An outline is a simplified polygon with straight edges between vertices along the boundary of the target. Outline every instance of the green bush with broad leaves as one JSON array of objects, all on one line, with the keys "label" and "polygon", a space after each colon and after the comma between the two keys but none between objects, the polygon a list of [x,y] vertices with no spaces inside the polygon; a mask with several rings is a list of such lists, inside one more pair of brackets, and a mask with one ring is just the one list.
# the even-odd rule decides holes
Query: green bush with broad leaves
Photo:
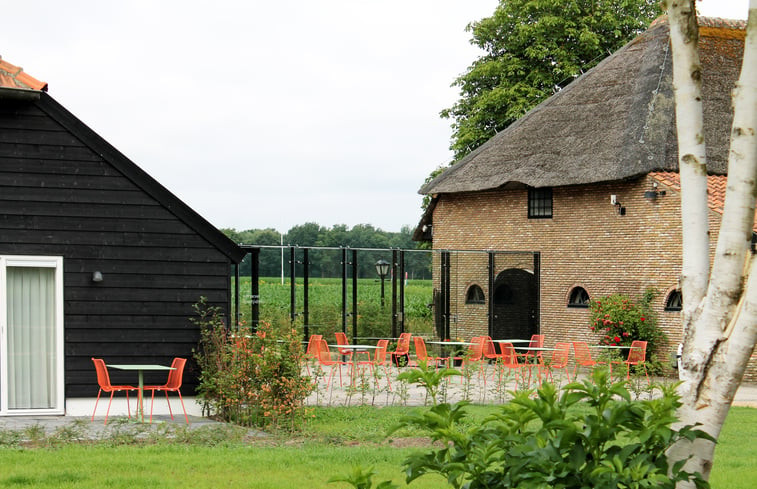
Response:
[{"label": "green bush with broad leaves", "polygon": [[[405,416],[396,428],[413,427],[425,429],[435,444],[432,450],[412,455],[404,462],[408,483],[427,474],[440,474],[454,488],[584,489],[651,488],[673,489],[679,481],[690,481],[698,488],[708,488],[709,484],[698,473],[690,474],[683,470],[683,462],[670,465],[666,456],[667,449],[681,439],[712,438],[692,425],[674,429],[675,411],[681,405],[674,386],[661,386],[661,396],[650,400],[632,400],[625,382],[611,383],[607,372],[598,368],[592,379],[567,384],[561,391],[548,382],[536,391],[516,392],[512,401],[502,406],[499,412],[473,428],[465,428],[461,422],[466,416],[466,402],[437,404],[427,410]],[[370,472],[357,471],[342,480],[365,489],[371,488]],[[397,487],[384,480],[378,488]]]}]

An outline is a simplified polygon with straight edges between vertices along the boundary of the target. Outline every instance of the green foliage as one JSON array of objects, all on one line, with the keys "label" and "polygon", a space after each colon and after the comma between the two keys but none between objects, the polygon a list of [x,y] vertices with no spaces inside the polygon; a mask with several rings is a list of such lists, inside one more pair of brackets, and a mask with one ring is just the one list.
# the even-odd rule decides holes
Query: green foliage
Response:
[{"label": "green foliage", "polygon": [[[347,482],[357,489],[371,489],[373,486],[372,478],[376,474],[372,468],[364,471],[360,466],[355,466],[349,476],[341,477],[332,477],[328,482]],[[376,489],[392,489],[400,487],[388,481],[381,481],[376,487]]]},{"label": "green foliage", "polygon": [[493,15],[467,25],[467,30],[472,33],[471,43],[485,51],[452,85],[460,88],[460,98],[452,107],[441,111],[441,117],[452,119],[453,136],[450,148],[454,151],[457,161],[577,77],[644,30],[661,12],[658,0],[501,0]]},{"label": "green foliage", "polygon": [[413,384],[417,384],[425,388],[427,393],[432,400],[432,404],[436,405],[439,393],[442,383],[448,381],[449,377],[462,375],[458,370],[450,368],[437,368],[420,361],[418,367],[413,369],[409,369],[399,374],[397,378],[398,380]]},{"label": "green foliage", "polygon": [[305,414],[304,400],[314,388],[310,379],[301,375],[301,364],[303,353],[299,334],[290,327],[276,328],[264,322],[255,334],[245,328],[231,335],[223,326],[218,307],[208,306],[203,297],[194,307],[198,317],[192,320],[201,329],[201,341],[195,357],[201,370],[198,397],[204,404],[204,408],[226,421],[246,426],[269,426],[291,429],[298,428],[304,420]]},{"label": "green foliage", "polygon": [[651,303],[656,295],[655,291],[649,290],[635,303],[630,297],[624,294],[614,294],[591,302],[590,330],[599,334],[599,343],[605,345],[630,345],[633,340],[639,340],[648,341],[647,350],[653,353],[665,338],[664,332],[659,328]]},{"label": "green foliage", "polygon": [[[342,330],[342,283],[340,279],[324,278],[310,278],[309,283],[309,324],[319,326],[317,333],[323,334],[325,338],[333,338],[333,332]],[[385,284],[385,306],[381,308],[380,293],[380,281],[373,279],[359,279],[358,284],[358,336],[375,337],[388,336],[391,332],[391,290],[389,284]],[[410,280],[405,289],[405,329],[416,334],[432,332],[433,324],[432,310],[427,306],[432,300],[432,285],[430,280]],[[260,279],[259,285],[260,295],[260,319],[275,324],[284,324],[290,320],[290,284],[288,280],[282,285],[280,279],[266,277]],[[250,278],[240,277],[240,306],[241,318],[248,323],[250,319]],[[303,309],[304,295],[302,279],[297,279],[295,297],[298,312]],[[348,311],[352,309],[351,298],[351,281],[348,281]],[[302,328],[303,318],[301,314],[295,321],[295,326]],[[348,328],[351,332],[351,315],[348,319]]]},{"label": "green foliage", "polygon": [[452,488],[501,488],[674,488],[678,481],[690,480],[699,488],[710,487],[699,475],[684,472],[680,463],[670,468],[665,451],[679,439],[711,438],[702,431],[689,426],[676,430],[670,427],[676,420],[674,413],[681,404],[673,386],[663,387],[661,398],[633,402],[624,382],[611,384],[606,371],[597,370],[593,379],[566,385],[561,394],[552,384],[546,383],[537,391],[516,392],[513,400],[478,426],[466,429],[459,424],[465,417],[465,403],[437,405],[422,413],[413,413],[402,418],[401,425],[425,428],[440,448],[410,456],[405,463],[408,483],[427,474],[441,474]]},{"label": "green foliage", "polygon": [[[403,226],[399,232],[387,232],[368,224],[359,224],[349,228],[345,225],[335,225],[330,228],[313,223],[306,223],[301,225],[294,226],[282,236],[279,232],[273,229],[253,229],[241,231],[232,228],[221,230],[234,242],[248,245],[279,246],[283,243],[285,247],[283,259],[280,249],[268,248],[261,248],[259,262],[261,276],[279,276],[283,265],[285,274],[289,274],[290,246],[314,248],[309,251],[309,272],[311,277],[341,277],[342,267],[342,256],[340,248],[361,248],[358,259],[358,276],[362,278],[376,277],[375,264],[378,259],[382,258],[387,260],[391,259],[391,249],[415,250],[419,245],[412,240],[413,228],[409,226]],[[405,253],[405,269],[412,278],[425,279],[431,278],[430,253]],[[296,275],[302,277],[302,250],[297,250],[296,263]],[[250,272],[250,259],[248,255],[240,265],[240,273],[247,276]],[[335,249],[318,249],[318,247]]]}]

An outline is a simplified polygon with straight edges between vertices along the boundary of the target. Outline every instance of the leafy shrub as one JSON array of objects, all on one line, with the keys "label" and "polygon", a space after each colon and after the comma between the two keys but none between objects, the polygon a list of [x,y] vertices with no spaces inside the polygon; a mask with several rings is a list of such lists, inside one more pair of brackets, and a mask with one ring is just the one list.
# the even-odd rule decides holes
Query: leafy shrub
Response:
[{"label": "leafy shrub", "polygon": [[201,370],[198,397],[203,403],[203,409],[226,421],[246,426],[270,426],[294,428],[305,418],[304,400],[314,388],[310,379],[301,375],[301,365],[303,351],[298,333],[290,327],[277,328],[263,322],[255,334],[245,328],[232,335],[225,327],[219,308],[207,304],[204,297],[194,307],[198,317],[191,320],[201,329],[201,339],[195,357]]},{"label": "leafy shrub", "polygon": [[[407,483],[430,472],[445,477],[452,488],[502,488],[656,488],[673,489],[678,481],[689,480],[699,488],[710,487],[698,474],[684,472],[682,462],[669,466],[665,451],[680,439],[711,438],[707,434],[690,426],[675,430],[671,426],[676,420],[674,414],[680,403],[674,386],[662,387],[661,397],[651,400],[633,401],[624,382],[610,384],[607,372],[598,368],[593,378],[565,385],[561,393],[553,384],[546,383],[536,391],[521,391],[496,414],[472,428],[463,428],[467,403],[438,404],[425,411],[405,415],[397,427],[419,427],[428,431],[437,448],[410,456],[405,462]],[[360,479],[361,487],[370,488],[370,474],[361,473],[362,477],[341,479],[353,483]]]},{"label": "leafy shrub", "polygon": [[648,290],[638,302],[634,302],[625,294],[614,294],[591,302],[590,330],[599,335],[599,343],[605,345],[630,345],[633,340],[640,340],[647,341],[647,350],[653,353],[666,336],[658,326],[656,316],[651,308],[651,303],[656,294],[653,290]]}]

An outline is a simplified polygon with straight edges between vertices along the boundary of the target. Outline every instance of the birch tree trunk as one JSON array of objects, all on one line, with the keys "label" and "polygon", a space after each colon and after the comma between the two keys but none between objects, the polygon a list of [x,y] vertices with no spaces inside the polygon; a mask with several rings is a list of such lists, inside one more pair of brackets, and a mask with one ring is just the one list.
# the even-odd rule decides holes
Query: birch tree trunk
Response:
[{"label": "birch tree trunk", "polygon": [[[682,284],[684,303],[683,319],[684,337],[680,390],[683,405],[678,412],[681,424],[700,424],[702,429],[717,439],[757,340],[757,261],[753,261],[749,252],[754,225],[757,182],[757,28],[757,0],[750,0],[749,16],[741,74],[733,94],[734,115],[728,165],[728,182],[725,205],[711,274],[709,270],[709,245],[707,241],[707,214],[705,145],[702,121],[701,74],[697,51],[698,36],[694,0],[665,0],[670,25],[674,70],[674,83],[682,196],[683,253]],[[698,440],[677,444],[669,453],[672,462],[690,457],[686,468],[709,478],[714,452],[713,442]]]}]

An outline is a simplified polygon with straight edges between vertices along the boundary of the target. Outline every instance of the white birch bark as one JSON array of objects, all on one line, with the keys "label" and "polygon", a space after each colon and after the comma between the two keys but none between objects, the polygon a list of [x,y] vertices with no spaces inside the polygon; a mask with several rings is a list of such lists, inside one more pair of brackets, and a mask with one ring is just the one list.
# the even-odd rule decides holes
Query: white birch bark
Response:
[{"label": "white birch bark", "polygon": [[[705,431],[717,439],[757,340],[757,261],[750,261],[749,247],[753,230],[757,171],[757,0],[751,0],[741,75],[734,91],[734,115],[728,166],[728,184],[725,207],[712,270],[705,296],[684,315],[684,343],[681,392],[683,405],[678,414],[682,424],[700,423]],[[681,63],[689,68],[674,72],[676,104],[679,105],[679,93],[692,110],[695,105],[686,100],[687,90],[678,90],[684,84],[697,85],[696,75],[691,79],[676,77],[695,72],[698,66],[690,51],[696,48],[683,36],[675,38],[673,32],[686,32],[693,16],[693,0],[682,6],[674,0],[666,0],[671,28],[674,63]],[[681,443],[670,452],[671,461],[691,456],[686,468],[709,478],[714,452],[714,443],[699,440],[693,444]],[[691,144],[691,137],[682,137],[681,132],[692,129],[679,126],[679,155],[694,154],[688,146],[682,148],[680,144]],[[682,216],[685,235],[694,213],[682,200]],[[706,269],[698,261],[692,261],[688,271],[697,277]],[[684,162],[680,161],[682,188],[691,182],[684,182]],[[682,285],[699,287],[698,281],[688,280]],[[691,179],[696,189],[701,177]],[[684,265],[688,251],[684,241]],[[690,54],[679,57],[682,51]],[[689,157],[689,164],[697,158]],[[701,254],[708,258],[707,250]]]},{"label": "white birch bark", "polygon": [[706,291],[709,273],[709,250],[706,161],[701,82],[701,68],[698,51],[698,31],[693,0],[667,0],[673,58],[673,76],[681,185],[683,259],[681,280],[683,304],[684,332]]}]

